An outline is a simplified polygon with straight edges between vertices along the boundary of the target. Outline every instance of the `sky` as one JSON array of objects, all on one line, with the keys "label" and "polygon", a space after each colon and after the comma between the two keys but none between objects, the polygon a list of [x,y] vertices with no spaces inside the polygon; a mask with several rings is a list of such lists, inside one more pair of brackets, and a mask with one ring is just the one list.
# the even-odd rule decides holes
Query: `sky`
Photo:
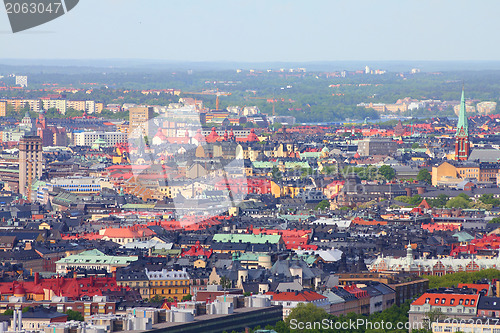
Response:
[{"label": "sky", "polygon": [[498,17],[500,1],[496,0],[321,0],[82,0],[70,12],[50,22],[23,32],[12,33],[5,8],[0,8],[0,59],[155,59],[167,61],[205,62],[222,61],[245,62],[271,62],[351,61],[366,60],[387,61],[394,60],[465,61],[500,60],[500,21]]}]

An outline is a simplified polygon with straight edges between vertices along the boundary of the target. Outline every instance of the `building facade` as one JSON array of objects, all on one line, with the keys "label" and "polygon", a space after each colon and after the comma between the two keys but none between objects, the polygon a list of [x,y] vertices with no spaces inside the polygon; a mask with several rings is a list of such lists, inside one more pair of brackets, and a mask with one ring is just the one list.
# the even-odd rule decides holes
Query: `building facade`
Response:
[{"label": "building facade", "polygon": [[105,141],[107,145],[112,146],[118,143],[127,142],[127,134],[120,132],[99,132],[94,131],[90,132],[80,132],[74,133],[74,146],[91,146],[99,139]]},{"label": "building facade", "polygon": [[155,296],[169,298],[169,297],[180,300],[190,292],[190,275],[185,271],[170,271],[166,269],[162,269],[161,271],[150,271],[145,269],[146,274],[150,282],[150,298],[154,298]]},{"label": "building facade", "polygon": [[37,136],[26,136],[21,138],[19,146],[19,193],[25,196],[29,197],[30,188],[32,184],[36,179],[40,179],[42,175],[42,167],[43,163],[42,150],[42,139]]},{"label": "building facade", "polygon": [[397,149],[397,143],[390,138],[381,138],[373,137],[358,141],[358,152],[360,156],[386,155],[394,153]]},{"label": "building facade", "polygon": [[150,136],[149,120],[153,118],[153,114],[154,112],[152,107],[131,107],[129,110],[129,134],[136,136]]}]

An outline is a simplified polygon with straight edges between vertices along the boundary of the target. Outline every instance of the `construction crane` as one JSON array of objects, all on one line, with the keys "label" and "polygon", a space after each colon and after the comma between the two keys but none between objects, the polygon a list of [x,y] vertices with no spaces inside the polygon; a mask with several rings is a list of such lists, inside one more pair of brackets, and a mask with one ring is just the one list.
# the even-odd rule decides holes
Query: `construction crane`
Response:
[{"label": "construction crane", "polygon": [[183,94],[187,94],[206,95],[215,95],[216,97],[216,110],[219,110],[219,96],[229,96],[232,94],[229,92],[222,92],[217,88],[215,91],[213,90],[198,92],[183,92]]},{"label": "construction crane", "polygon": [[276,102],[280,101],[284,102],[285,100],[283,98],[280,100],[277,99],[273,97],[274,98],[262,97],[246,97],[246,99],[261,99],[266,100],[267,103],[272,103],[272,112],[273,118],[276,114],[275,113],[275,104]]}]

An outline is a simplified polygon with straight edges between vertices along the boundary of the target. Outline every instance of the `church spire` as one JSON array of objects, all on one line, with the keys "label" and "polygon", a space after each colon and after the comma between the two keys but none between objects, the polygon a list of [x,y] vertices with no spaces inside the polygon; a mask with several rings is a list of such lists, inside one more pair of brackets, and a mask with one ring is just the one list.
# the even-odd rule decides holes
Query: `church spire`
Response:
[{"label": "church spire", "polygon": [[458,123],[457,124],[457,128],[456,135],[459,136],[468,136],[468,122],[466,112],[466,107],[464,93],[464,88],[463,86],[462,92],[460,106]]},{"label": "church spire", "polygon": [[455,138],[455,159],[463,161],[468,159],[470,151],[470,147],[468,127],[468,121],[466,113],[466,107],[464,93],[464,89],[463,87],[460,105],[459,116]]}]

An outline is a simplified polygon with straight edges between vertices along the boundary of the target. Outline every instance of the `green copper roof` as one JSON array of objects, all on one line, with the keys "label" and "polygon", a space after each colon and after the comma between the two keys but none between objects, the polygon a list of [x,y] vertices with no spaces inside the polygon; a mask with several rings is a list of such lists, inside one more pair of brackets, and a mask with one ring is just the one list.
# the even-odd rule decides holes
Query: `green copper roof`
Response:
[{"label": "green copper roof", "polygon": [[155,204],[137,204],[129,203],[122,206],[123,209],[153,209],[155,206]]},{"label": "green copper roof", "polygon": [[83,253],[68,256],[57,261],[56,263],[79,264],[109,264],[126,265],[134,261],[138,260],[138,256],[116,256],[106,255],[102,252],[96,249],[82,252]]},{"label": "green copper roof", "polygon": [[457,125],[457,130],[456,135],[459,136],[468,136],[468,122],[466,113],[466,109],[464,93],[464,89],[463,88],[462,93],[460,105],[459,117]]}]

